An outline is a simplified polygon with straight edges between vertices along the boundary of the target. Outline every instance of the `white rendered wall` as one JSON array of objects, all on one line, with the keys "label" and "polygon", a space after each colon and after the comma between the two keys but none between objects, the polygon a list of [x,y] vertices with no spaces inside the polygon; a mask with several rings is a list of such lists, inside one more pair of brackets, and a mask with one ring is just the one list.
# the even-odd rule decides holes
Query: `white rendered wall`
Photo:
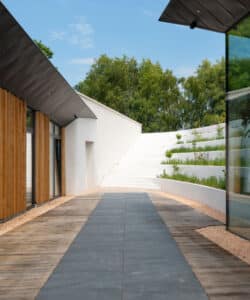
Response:
[{"label": "white rendered wall", "polygon": [[[96,119],[85,119],[77,119],[70,124],[66,127],[65,136],[66,144],[65,142],[66,162],[66,194],[71,195],[77,195],[82,193],[89,188],[87,185],[87,169],[88,167],[86,159],[86,143],[93,142],[92,152],[93,150],[92,156],[95,152],[96,132]],[[91,170],[92,174],[95,173],[96,168],[94,162],[93,165],[93,170]],[[92,185],[95,185],[94,181]]]},{"label": "white rendered wall", "polygon": [[129,118],[106,106],[84,95],[79,94],[83,100],[96,116],[97,117],[96,124],[95,160],[97,168],[96,169],[96,184],[100,185],[105,177],[108,176],[135,143],[141,134],[141,124]]},{"label": "white rendered wall", "polygon": [[226,210],[226,191],[218,189],[201,185],[178,181],[166,179],[157,179],[160,185],[161,191],[178,196],[195,201],[199,202],[208,206],[224,214],[225,214]]},{"label": "white rendered wall", "polygon": [[120,161],[130,148],[134,144],[141,134],[141,125],[133,120],[113,110],[86,96],[80,94],[83,100],[97,117],[97,119],[77,119],[66,127],[66,193],[72,195],[77,195],[82,193],[87,190],[100,186],[104,177],[107,176]]}]

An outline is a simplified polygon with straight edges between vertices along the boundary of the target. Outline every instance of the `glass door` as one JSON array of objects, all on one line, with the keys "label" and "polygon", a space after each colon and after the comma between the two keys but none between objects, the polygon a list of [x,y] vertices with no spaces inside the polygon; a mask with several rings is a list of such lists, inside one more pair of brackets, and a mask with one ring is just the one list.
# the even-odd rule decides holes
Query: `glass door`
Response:
[{"label": "glass door", "polygon": [[50,125],[50,198],[52,199],[60,196],[61,194],[61,144],[60,127],[59,127],[51,122]]},{"label": "glass door", "polygon": [[26,129],[26,208],[32,207],[33,203],[33,126],[33,112],[32,110],[28,108],[27,110]]}]

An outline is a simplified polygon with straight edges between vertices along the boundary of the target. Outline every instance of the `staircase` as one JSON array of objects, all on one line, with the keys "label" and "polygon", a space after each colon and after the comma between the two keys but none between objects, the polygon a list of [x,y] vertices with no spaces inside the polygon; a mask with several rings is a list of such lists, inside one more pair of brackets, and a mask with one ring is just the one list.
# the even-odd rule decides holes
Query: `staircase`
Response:
[{"label": "staircase", "polygon": [[105,178],[102,184],[103,187],[120,187],[143,188],[155,190],[160,188],[157,182],[156,177],[162,173],[163,167],[160,162],[164,159],[165,151],[173,146],[176,141],[176,132],[168,132],[166,133],[154,133],[142,134],[126,155],[114,169],[110,175]]}]

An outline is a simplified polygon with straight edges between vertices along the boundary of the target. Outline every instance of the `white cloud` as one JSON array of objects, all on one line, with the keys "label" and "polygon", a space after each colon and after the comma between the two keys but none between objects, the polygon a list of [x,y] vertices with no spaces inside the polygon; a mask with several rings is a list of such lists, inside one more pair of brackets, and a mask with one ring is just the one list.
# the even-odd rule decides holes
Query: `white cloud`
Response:
[{"label": "white cloud", "polygon": [[70,63],[70,64],[85,65],[92,65],[94,63],[95,59],[91,57],[87,58],[76,58],[71,60]]},{"label": "white cloud", "polygon": [[52,31],[50,35],[52,40],[63,40],[65,37],[66,33],[63,31]]},{"label": "white cloud", "polygon": [[84,17],[77,17],[73,23],[67,25],[65,31],[52,31],[50,35],[52,40],[56,40],[65,41],[71,44],[85,49],[88,48],[93,48],[94,46],[94,38],[93,40],[94,31],[93,27],[88,23]]},{"label": "white cloud", "polygon": [[151,17],[151,18],[156,16],[156,13],[150,10],[144,9],[143,12],[144,15],[150,17]]},{"label": "white cloud", "polygon": [[176,71],[174,73],[177,75],[175,76],[182,77],[186,77],[191,76],[195,74],[196,69],[195,67],[187,66],[182,66],[184,67],[180,67],[174,70]]}]

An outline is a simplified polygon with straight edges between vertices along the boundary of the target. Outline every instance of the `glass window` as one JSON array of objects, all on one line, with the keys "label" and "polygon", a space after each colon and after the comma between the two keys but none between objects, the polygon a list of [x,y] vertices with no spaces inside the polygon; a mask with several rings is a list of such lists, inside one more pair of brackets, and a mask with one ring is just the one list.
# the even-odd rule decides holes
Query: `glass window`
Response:
[{"label": "glass window", "polygon": [[26,130],[26,206],[27,208],[31,206],[32,206],[33,202],[33,153],[33,112],[31,109],[27,109]]},{"label": "glass window", "polygon": [[60,131],[60,127],[50,122],[50,197],[51,199],[60,196],[61,192],[61,148]]},{"label": "glass window", "polygon": [[232,231],[246,238],[250,239],[250,18],[248,17],[242,21],[232,30],[227,35],[227,41],[228,53],[227,60],[228,72],[227,76],[228,96],[228,146],[227,150],[228,158],[227,166],[228,182],[228,194],[227,198],[228,208],[228,228]]},{"label": "glass window", "polygon": [[247,17],[228,33],[228,87],[229,91],[236,90],[244,88],[248,88],[250,85],[250,17]]}]

